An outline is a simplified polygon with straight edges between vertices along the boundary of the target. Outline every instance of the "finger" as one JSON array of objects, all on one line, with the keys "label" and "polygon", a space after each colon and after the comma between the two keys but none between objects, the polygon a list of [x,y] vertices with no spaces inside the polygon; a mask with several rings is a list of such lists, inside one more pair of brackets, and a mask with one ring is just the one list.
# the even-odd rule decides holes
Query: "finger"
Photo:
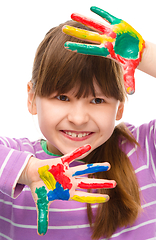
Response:
[{"label": "finger", "polygon": [[124,74],[124,85],[127,93],[130,95],[134,94],[135,90],[135,84],[134,73],[135,72],[131,73],[128,72]]},{"label": "finger", "polygon": [[93,6],[90,8],[90,10],[103,18],[111,24],[113,25],[118,24],[122,21],[122,19],[116,18],[116,17],[101,9],[97,7]]},{"label": "finger", "polygon": [[88,178],[85,178],[81,179],[77,179],[77,186],[78,188],[87,189],[94,189],[109,188],[114,188],[116,186],[116,182],[113,180],[106,180],[100,179]]},{"label": "finger", "polygon": [[102,56],[106,57],[110,54],[107,48],[104,47],[100,45],[83,44],[78,43],[66,42],[64,46],[65,46],[66,49],[77,52],[78,53],[97,56]]},{"label": "finger", "polygon": [[91,204],[98,203],[103,203],[108,201],[109,200],[109,196],[107,195],[100,194],[90,193],[80,191],[76,191],[76,194],[72,197],[71,198],[72,200],[80,202],[91,203]]},{"label": "finger", "polygon": [[112,31],[112,29],[107,27],[103,24],[99,22],[94,20],[81,15],[76,13],[73,13],[71,16],[71,18],[75,21],[82,23],[82,24],[87,26],[94,30],[101,32],[104,34],[106,34],[106,35],[111,37],[112,38],[116,38],[116,34]]},{"label": "finger", "polygon": [[47,191],[45,187],[43,186],[39,188],[36,188],[35,194],[36,193],[38,197],[38,198],[36,206],[37,208],[37,216],[38,214],[37,220],[38,218],[37,223],[37,230],[39,235],[45,235],[47,231],[48,227],[48,207],[49,201],[47,199]]},{"label": "finger", "polygon": [[63,164],[66,163],[70,164],[72,161],[81,156],[85,153],[89,151],[91,148],[91,146],[89,145],[85,145],[83,146],[78,148],[74,151],[73,152],[62,157],[61,158]]},{"label": "finger", "polygon": [[72,170],[74,172],[72,176],[74,177],[75,176],[79,176],[81,175],[94,173],[98,172],[107,171],[110,167],[109,163],[95,163],[93,164],[82,165],[80,166],[74,167],[69,170]]},{"label": "finger", "polygon": [[89,31],[82,29],[77,28],[66,25],[65,25],[62,30],[65,34],[81,39],[97,43],[102,43],[103,41],[103,39],[102,35],[99,34],[95,32]]}]

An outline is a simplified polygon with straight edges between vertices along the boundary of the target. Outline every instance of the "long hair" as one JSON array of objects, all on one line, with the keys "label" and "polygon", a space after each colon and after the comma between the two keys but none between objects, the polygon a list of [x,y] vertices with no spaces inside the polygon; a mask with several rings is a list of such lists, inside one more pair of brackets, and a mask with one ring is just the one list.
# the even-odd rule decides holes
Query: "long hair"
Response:
[{"label": "long hair", "polygon": [[[81,24],[71,21],[69,21],[52,29],[48,32],[38,48],[35,56],[32,75],[32,81],[35,94],[41,97],[48,97],[54,92],[61,94],[67,93],[76,86],[77,91],[75,95],[78,99],[81,97],[87,97],[90,93],[95,97],[95,91],[93,82],[94,78],[104,94],[108,97],[112,97],[124,103],[126,96],[124,86],[122,70],[119,64],[109,59],[101,57],[84,55],[68,51],[64,47],[64,43],[67,41],[81,42],[81,41],[66,35],[62,33],[62,28],[64,24],[68,24],[72,26],[88,29]],[[110,199],[107,203],[99,204],[95,220],[94,222],[90,203],[87,207],[88,218],[93,232],[92,239],[98,239],[103,236],[110,237],[118,227],[122,227],[133,223],[137,218],[140,208],[140,200],[138,183],[132,166],[129,159],[120,147],[120,141],[124,139],[133,145],[138,144],[126,128],[124,124],[116,126],[112,135],[109,140],[93,151],[83,160],[87,163],[100,162],[108,161],[111,165],[111,170],[104,172],[94,174],[95,178],[114,179],[117,183],[117,187],[112,190],[99,190],[100,193],[109,193]]]}]

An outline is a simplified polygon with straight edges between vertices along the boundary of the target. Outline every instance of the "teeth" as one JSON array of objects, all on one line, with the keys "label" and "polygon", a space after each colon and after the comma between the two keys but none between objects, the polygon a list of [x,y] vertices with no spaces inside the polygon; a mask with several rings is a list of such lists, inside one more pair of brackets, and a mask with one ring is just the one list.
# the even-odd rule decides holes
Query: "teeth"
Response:
[{"label": "teeth", "polygon": [[78,138],[81,138],[82,136],[81,132],[79,135],[78,133]]},{"label": "teeth", "polygon": [[74,137],[78,137],[79,138],[84,137],[89,135],[89,133],[81,133],[77,134],[73,132],[64,132],[68,135]]}]

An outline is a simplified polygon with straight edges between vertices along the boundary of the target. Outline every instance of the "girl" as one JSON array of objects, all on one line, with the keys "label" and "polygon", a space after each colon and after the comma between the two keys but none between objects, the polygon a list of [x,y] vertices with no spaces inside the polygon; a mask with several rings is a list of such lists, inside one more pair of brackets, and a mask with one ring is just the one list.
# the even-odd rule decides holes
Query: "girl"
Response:
[{"label": "girl", "polygon": [[[0,220],[1,239],[38,239],[39,237],[36,233],[36,223],[35,205],[31,196],[30,189],[38,210],[38,234],[45,234],[42,239],[102,239],[106,238],[123,239],[155,239],[155,200],[156,196],[153,190],[155,183],[155,121],[137,128],[128,124],[115,127],[115,120],[121,120],[126,96],[122,74],[122,69],[119,64],[107,58],[85,55],[75,54],[64,49],[64,43],[74,39],[62,33],[63,24],[48,32],[38,49],[35,57],[31,82],[28,83],[28,109],[31,114],[38,114],[40,129],[47,140],[39,140],[33,143],[26,139],[17,139],[1,138],[0,200],[1,215]],[[143,54],[141,63],[138,67],[151,74],[155,73],[154,64],[145,70],[144,64],[152,57],[149,51],[150,46],[154,49],[152,44],[147,43]],[[100,195],[94,190],[90,193],[74,190],[78,188],[104,188],[98,191]],[[86,173],[94,173],[89,180],[76,177]],[[81,24],[70,21],[69,25],[82,28]],[[49,228],[46,234],[48,206],[49,208]],[[90,205],[90,203],[99,202],[99,204]],[[116,180],[99,180],[107,178]],[[107,172],[102,172],[109,169],[111,164],[111,169]],[[81,201],[67,201],[69,199]],[[80,160],[73,161],[76,157]],[[87,207],[83,202],[88,202]],[[114,188],[109,190],[105,187]],[[134,71],[128,75],[132,76]],[[156,59],[153,54],[153,61]]]}]

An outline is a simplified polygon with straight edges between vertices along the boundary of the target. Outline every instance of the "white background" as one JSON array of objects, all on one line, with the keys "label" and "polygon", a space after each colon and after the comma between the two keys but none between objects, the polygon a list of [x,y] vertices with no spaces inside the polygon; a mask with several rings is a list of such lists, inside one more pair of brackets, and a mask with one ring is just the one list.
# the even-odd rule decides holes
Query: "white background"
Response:
[{"label": "white background", "polygon": [[[67,1],[53,0],[6,0],[0,2],[0,135],[5,136],[18,138],[23,137],[27,137],[31,140],[35,140],[42,136],[37,126],[37,120],[28,113],[27,106],[27,93],[26,89],[27,83],[31,78],[32,65],[36,49],[46,33],[49,29],[65,21],[70,19],[71,13],[76,12],[100,20],[102,19],[90,11],[90,6],[96,6],[104,9],[117,17],[122,18],[134,27],[143,37],[146,40],[156,43],[156,27],[155,0],[146,1],[138,0],[125,1],[125,0],[66,0]],[[125,112],[122,120],[137,125],[150,121],[156,117],[155,100],[156,102],[156,79],[147,75],[137,70],[135,75],[136,81],[136,92],[133,96],[129,96],[125,108]]]}]

